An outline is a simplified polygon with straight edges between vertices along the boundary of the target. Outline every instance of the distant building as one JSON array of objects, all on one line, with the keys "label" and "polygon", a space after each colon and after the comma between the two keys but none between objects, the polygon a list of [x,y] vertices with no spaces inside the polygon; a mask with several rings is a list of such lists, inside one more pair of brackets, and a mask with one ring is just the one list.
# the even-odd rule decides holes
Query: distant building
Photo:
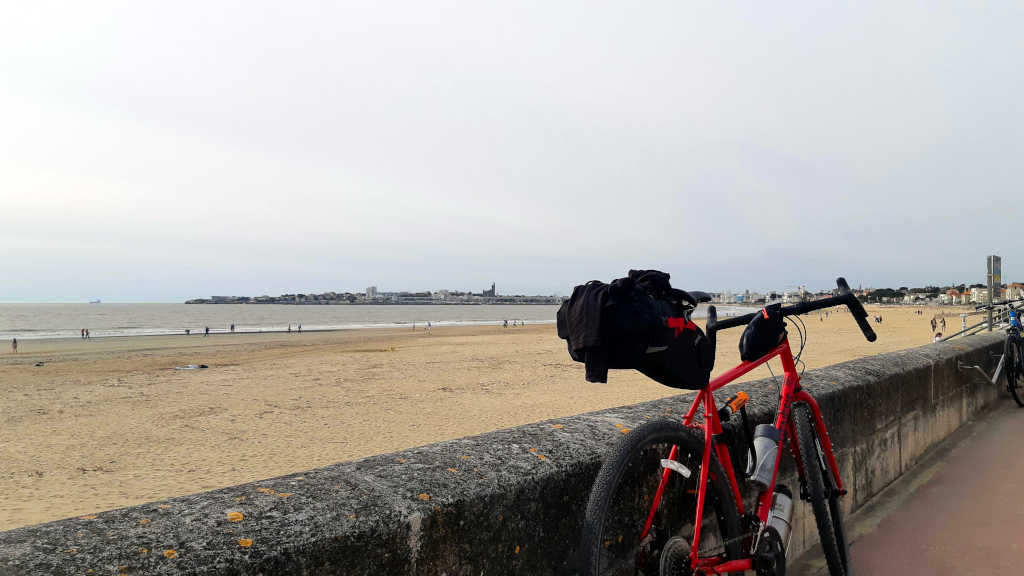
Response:
[{"label": "distant building", "polygon": [[369,300],[376,299],[378,294],[376,286],[371,286],[366,289],[366,299]]},{"label": "distant building", "polygon": [[987,288],[974,287],[970,289],[970,302],[976,304],[988,304],[988,292]]},{"label": "distant building", "polygon": [[955,289],[949,289],[944,293],[939,295],[939,302],[942,304],[959,304],[961,295],[959,291]]},{"label": "distant building", "polygon": [[492,282],[491,288],[488,290],[484,290],[482,294],[482,296],[487,297],[494,297],[496,296],[496,292],[495,283]]},{"label": "distant building", "polygon": [[1006,299],[1014,300],[1017,299],[1024,298],[1024,284],[1018,283],[1012,283],[1007,286],[1005,294]]}]

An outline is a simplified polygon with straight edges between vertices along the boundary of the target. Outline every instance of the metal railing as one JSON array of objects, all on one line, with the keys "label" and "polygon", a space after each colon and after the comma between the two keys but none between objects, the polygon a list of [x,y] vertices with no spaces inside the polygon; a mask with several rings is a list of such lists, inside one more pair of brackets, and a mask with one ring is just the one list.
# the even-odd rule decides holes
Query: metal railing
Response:
[{"label": "metal railing", "polygon": [[[959,332],[943,337],[937,341],[943,342],[961,336],[968,336],[984,331],[1003,329],[1008,326],[1009,314],[1012,304],[1021,300],[1014,300],[997,303],[993,305],[980,307],[974,312],[960,314],[962,324],[962,328]],[[967,319],[972,316],[984,316],[981,321],[968,326]]]}]

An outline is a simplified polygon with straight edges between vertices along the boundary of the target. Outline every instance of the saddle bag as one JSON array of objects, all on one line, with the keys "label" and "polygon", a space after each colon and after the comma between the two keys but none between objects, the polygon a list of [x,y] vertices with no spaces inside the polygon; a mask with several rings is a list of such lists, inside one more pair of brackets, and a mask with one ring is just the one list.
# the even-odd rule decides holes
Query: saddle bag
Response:
[{"label": "saddle bag", "polygon": [[695,390],[702,389],[708,384],[714,363],[714,348],[702,330],[693,322],[681,317],[669,317],[668,322],[677,321],[662,331],[658,337],[661,345],[648,347],[637,370],[652,379],[668,387]]}]

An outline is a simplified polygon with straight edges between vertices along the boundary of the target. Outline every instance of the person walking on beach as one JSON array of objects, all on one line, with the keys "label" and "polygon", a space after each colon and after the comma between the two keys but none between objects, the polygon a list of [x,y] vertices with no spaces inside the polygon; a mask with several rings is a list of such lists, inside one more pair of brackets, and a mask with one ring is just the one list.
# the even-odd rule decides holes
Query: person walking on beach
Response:
[{"label": "person walking on beach", "polygon": [[18,343],[16,338],[13,338],[11,343],[12,349],[12,353],[17,353],[17,351]]},{"label": "person walking on beach", "polygon": [[290,333],[292,332],[291,324],[289,323],[287,328],[287,332]]},{"label": "person walking on beach", "polygon": [[85,328],[82,328],[81,331],[81,338],[84,339],[85,339]]},{"label": "person walking on beach", "polygon": [[431,327],[431,322],[428,321],[426,327],[426,332],[429,333],[430,333]]},{"label": "person walking on beach", "polygon": [[946,322],[945,317],[942,317],[940,323],[941,327],[943,331],[946,329]]},{"label": "person walking on beach", "polygon": [[506,320],[508,319],[504,320],[504,328],[508,328],[508,320]]},{"label": "person walking on beach", "polygon": [[85,330],[85,338],[90,340],[91,336],[90,332],[88,328],[87,327]]},{"label": "person walking on beach", "polygon": [[302,323],[298,324],[297,329],[298,333],[301,334],[302,330],[302,325],[300,324]]},{"label": "person walking on beach", "polygon": [[206,325],[204,333],[204,337],[207,337],[209,334],[209,327],[207,326]]},{"label": "person walking on beach", "polygon": [[186,336],[190,335],[190,329],[186,328],[185,330],[185,334]]},{"label": "person walking on beach", "polygon": [[930,322],[931,328],[934,333],[937,327],[937,323],[935,319],[933,317]]},{"label": "person walking on beach", "polygon": [[235,324],[232,323],[230,326],[230,332],[233,333],[235,332]]}]

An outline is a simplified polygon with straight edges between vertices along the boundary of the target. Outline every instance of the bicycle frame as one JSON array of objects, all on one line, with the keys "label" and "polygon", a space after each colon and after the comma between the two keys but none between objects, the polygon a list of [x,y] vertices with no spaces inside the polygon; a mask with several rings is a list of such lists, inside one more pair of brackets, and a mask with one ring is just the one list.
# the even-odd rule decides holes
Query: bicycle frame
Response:
[{"label": "bicycle frame", "polygon": [[[696,518],[690,557],[691,567],[715,574],[753,570],[753,559],[749,557],[725,561],[722,557],[699,558],[699,546],[708,480],[711,450],[714,449],[728,479],[740,515],[745,514],[742,496],[727,444],[714,441],[715,436],[724,432],[715,403],[714,392],[774,358],[779,356],[784,370],[784,379],[774,425],[779,433],[779,445],[770,485],[759,495],[756,514],[762,525],[768,521],[784,443],[788,438],[797,461],[798,473],[803,481],[804,471],[793,425],[790,419],[790,408],[793,402],[804,402],[810,407],[821,446],[836,483],[836,488],[842,493],[842,484],[830,440],[817,403],[800,385],[800,381],[787,336],[777,347],[756,361],[742,363],[714,379],[697,394],[684,419],[684,425],[704,430],[704,447],[697,494]],[[641,541],[650,530],[671,471],[666,469],[663,474],[642,534]],[[693,422],[701,405],[704,405],[703,422],[698,424]],[[675,460],[677,456],[677,447],[673,447],[668,459]]]}]

